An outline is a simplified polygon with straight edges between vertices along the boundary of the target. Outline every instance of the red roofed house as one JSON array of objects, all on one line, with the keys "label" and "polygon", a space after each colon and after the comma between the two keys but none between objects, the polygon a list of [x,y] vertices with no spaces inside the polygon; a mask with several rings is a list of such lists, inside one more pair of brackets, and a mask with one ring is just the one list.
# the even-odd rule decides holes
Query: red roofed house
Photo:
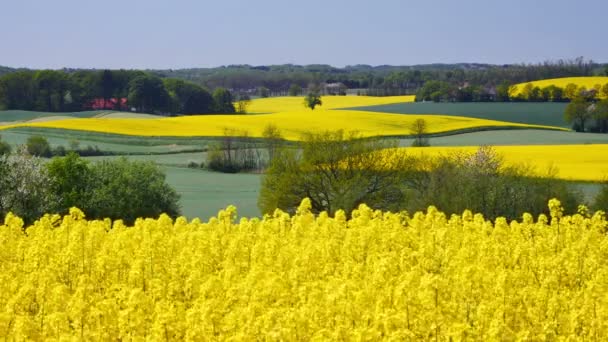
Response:
[{"label": "red roofed house", "polygon": [[96,98],[91,101],[89,105],[91,109],[96,110],[129,110],[127,103],[127,98],[119,98],[121,99],[113,98],[108,99],[100,98]]}]

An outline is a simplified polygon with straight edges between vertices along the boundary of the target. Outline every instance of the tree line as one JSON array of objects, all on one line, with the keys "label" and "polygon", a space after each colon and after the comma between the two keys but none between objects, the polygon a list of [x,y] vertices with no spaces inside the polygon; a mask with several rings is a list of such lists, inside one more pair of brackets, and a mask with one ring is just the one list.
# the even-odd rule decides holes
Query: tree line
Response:
[{"label": "tree line", "polygon": [[440,81],[455,85],[469,84],[484,87],[495,87],[505,82],[509,84],[523,83],[540,79],[581,76],[589,76],[608,72],[607,66],[579,57],[571,60],[548,61],[536,64],[519,64],[497,65],[473,63],[417,65],[411,66],[380,66],[358,65],[338,68],[327,65],[273,65],[267,66],[233,65],[214,68],[200,69],[157,70],[153,72],[164,77],[174,77],[190,80],[209,88],[222,87],[241,91],[252,90],[262,87],[267,88],[271,93],[285,94],[293,83],[303,88],[310,84],[331,83],[341,83],[349,89],[361,89],[364,93],[377,96],[415,94],[427,81]]},{"label": "tree line", "polygon": [[[236,94],[244,93],[264,97],[274,95],[284,95],[300,92],[291,87],[307,88],[309,84],[338,84],[345,89],[356,89],[361,94],[377,96],[416,94],[429,82],[441,82],[442,88],[459,87],[469,88],[461,97],[482,100],[501,87],[542,79],[579,76],[608,75],[608,66],[580,57],[572,60],[548,61],[536,64],[519,64],[497,65],[473,63],[416,65],[412,66],[379,66],[357,65],[338,68],[327,65],[273,65],[267,66],[233,65],[211,68],[202,68],[137,71],[131,70],[119,70],[105,71],[70,69],[62,70],[63,74],[72,78],[84,89],[70,89],[73,106],[77,108],[79,99],[101,98],[110,96],[127,98],[129,94],[129,83],[132,78],[146,74],[157,77],[156,82],[147,82],[158,85],[158,78],[164,79],[168,78],[179,79],[193,83],[204,89],[225,88]],[[30,70],[0,68],[0,74],[23,73],[38,73]],[[167,95],[160,91],[160,103],[151,103],[156,107],[162,107],[168,103]],[[66,95],[66,90],[55,94],[56,107],[61,104],[61,95]],[[35,91],[36,87],[28,86],[20,88],[26,91]],[[38,108],[51,108],[38,103]],[[136,105],[147,105],[146,101],[141,101]],[[171,96],[171,89],[166,90]],[[183,97],[179,103],[184,104]],[[180,110],[172,108],[175,113]]]},{"label": "tree line", "polygon": [[79,70],[74,71],[64,70],[22,70],[8,73],[0,77],[0,109],[9,109],[55,112],[70,112],[97,109],[105,109],[162,114],[185,114],[236,113],[231,92],[224,88],[216,88],[212,93],[198,84],[175,78],[162,78],[152,73],[133,70],[101,70],[97,71]]}]

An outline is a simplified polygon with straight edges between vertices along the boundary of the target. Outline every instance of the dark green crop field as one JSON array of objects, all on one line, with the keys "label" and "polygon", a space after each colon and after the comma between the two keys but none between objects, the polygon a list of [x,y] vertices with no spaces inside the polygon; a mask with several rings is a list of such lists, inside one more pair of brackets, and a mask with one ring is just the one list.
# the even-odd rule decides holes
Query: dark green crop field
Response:
[{"label": "dark green crop field", "polygon": [[403,114],[435,114],[455,116],[461,116],[510,122],[527,124],[544,125],[571,128],[564,120],[564,111],[567,104],[565,103],[451,103],[414,102],[416,103],[406,103],[364,107],[349,108],[351,109],[380,112]]}]

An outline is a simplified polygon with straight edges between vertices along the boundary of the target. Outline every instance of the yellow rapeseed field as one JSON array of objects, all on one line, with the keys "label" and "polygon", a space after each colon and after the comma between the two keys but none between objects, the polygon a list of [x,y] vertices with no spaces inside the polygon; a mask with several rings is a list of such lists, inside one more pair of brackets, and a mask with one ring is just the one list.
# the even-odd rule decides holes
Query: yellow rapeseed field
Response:
[{"label": "yellow rapeseed field", "polygon": [[597,85],[603,86],[608,84],[608,77],[594,76],[596,77],[573,77],[550,79],[540,80],[531,82],[521,83],[513,86],[510,92],[510,96],[517,96],[522,90],[527,83],[531,83],[535,87],[537,86],[542,89],[543,88],[552,85],[554,85],[561,88],[565,88],[566,85],[571,83],[577,85],[579,88],[584,87],[589,90],[593,88]]},{"label": "yellow rapeseed field", "polygon": [[268,124],[273,124],[279,128],[286,139],[298,140],[304,132],[336,130],[359,131],[362,136],[376,136],[409,135],[412,122],[419,118],[426,119],[430,133],[434,133],[482,127],[515,127],[530,128],[535,127],[557,129],[554,127],[530,125],[463,117],[434,115],[407,115],[345,110],[328,110],[324,109],[310,110],[302,109],[298,111],[269,114],[245,115],[209,115],[174,117],[155,119],[128,119],[98,118],[72,119],[43,122],[36,122],[2,126],[1,129],[17,127],[32,127],[55,128],[143,136],[223,136],[227,128],[239,134],[246,131],[251,137],[261,137],[264,129]]},{"label": "yellow rapeseed field", "polygon": [[341,210],[333,218],[324,213],[317,216],[310,213],[310,201],[304,200],[295,217],[279,211],[262,219],[245,219],[235,222],[236,208],[230,207],[206,223],[178,218],[173,222],[166,214],[157,219],[139,219],[132,228],[111,220],[89,221],[75,208],[65,217],[47,215],[23,232],[23,221],[9,213],[0,229],[0,335],[9,341],[200,341],[204,340],[265,341],[425,341],[608,340],[608,303],[607,222],[603,214],[563,216],[559,200],[549,200],[550,216],[541,215],[535,220],[529,213],[513,223],[499,217],[494,224],[469,211],[448,217],[433,207],[413,215],[374,211],[362,204],[349,220]]},{"label": "yellow rapeseed field", "polygon": [[[360,96],[322,96],[322,100],[323,104],[317,108],[325,109],[352,108],[353,107],[383,105],[387,104],[413,102],[415,101],[415,96],[394,96],[382,97]],[[272,113],[292,111],[302,111],[303,106],[304,97],[273,97],[271,98],[261,98],[253,100],[247,110],[249,113]]]},{"label": "yellow rapeseed field", "polygon": [[[507,163],[527,164],[534,167],[539,174],[545,174],[550,167],[555,167],[558,171],[557,177],[563,179],[593,181],[608,180],[608,145],[603,144],[595,145],[531,145],[509,146],[497,146],[493,147],[498,153],[504,157]],[[416,155],[423,154],[429,156],[451,153],[457,151],[473,152],[479,147],[471,146],[464,147],[441,147],[405,148],[406,152]]]}]

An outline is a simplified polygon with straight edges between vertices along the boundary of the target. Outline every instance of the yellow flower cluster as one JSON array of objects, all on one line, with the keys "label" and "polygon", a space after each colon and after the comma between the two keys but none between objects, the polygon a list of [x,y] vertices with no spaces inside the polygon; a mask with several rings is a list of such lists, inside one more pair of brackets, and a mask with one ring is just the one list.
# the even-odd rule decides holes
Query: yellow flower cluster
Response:
[{"label": "yellow flower cluster", "polygon": [[[497,153],[505,158],[506,165],[513,164],[527,165],[533,167],[538,174],[542,176],[547,174],[547,170],[552,168],[557,171],[557,175],[550,175],[558,178],[570,180],[603,181],[608,177],[608,144],[589,144],[583,145],[528,145],[496,146],[492,147]],[[458,152],[473,153],[480,147],[474,146],[447,146],[443,147],[405,148],[405,152],[417,156],[422,155],[434,157]]]},{"label": "yellow flower cluster", "polygon": [[279,211],[262,219],[236,219],[236,208],[230,207],[205,223],[161,216],[157,219],[140,219],[130,228],[117,221],[89,221],[75,208],[65,217],[47,215],[23,232],[23,221],[9,213],[0,231],[0,335],[12,340],[300,340],[490,340],[608,339],[608,253],[607,222],[602,213],[563,215],[559,201],[550,201],[550,215],[534,218],[526,213],[518,223],[499,218],[494,224],[469,211],[448,217],[433,207],[413,215],[374,211],[362,204],[348,219],[343,211],[334,216],[310,214],[310,202],[305,199],[294,217]]},{"label": "yellow flower cluster", "polygon": [[303,133],[342,129],[361,132],[362,136],[391,136],[411,134],[410,127],[416,119],[425,119],[430,127],[429,133],[434,133],[485,127],[510,127],[559,129],[554,127],[522,124],[473,118],[436,115],[408,115],[346,110],[308,110],[302,109],[298,111],[249,115],[211,115],[189,116],[156,119],[118,118],[101,118],[67,119],[53,121],[22,123],[0,127],[0,129],[24,127],[52,128],[142,136],[213,137],[225,135],[227,129],[239,132],[247,132],[250,137],[262,137],[263,130],[271,123],[280,129],[286,139],[299,140]]}]

